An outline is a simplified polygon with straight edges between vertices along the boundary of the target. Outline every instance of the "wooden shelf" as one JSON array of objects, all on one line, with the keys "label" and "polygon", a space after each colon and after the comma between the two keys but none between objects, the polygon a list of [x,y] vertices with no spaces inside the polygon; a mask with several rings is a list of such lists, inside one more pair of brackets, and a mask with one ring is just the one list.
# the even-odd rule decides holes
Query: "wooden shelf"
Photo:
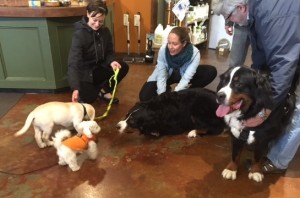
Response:
[{"label": "wooden shelf", "polygon": [[199,42],[192,45],[199,45],[204,43],[207,42],[207,39],[203,39],[205,40],[202,40]]},{"label": "wooden shelf", "polygon": [[41,18],[60,17],[67,17],[82,16],[86,15],[86,6],[79,6],[59,7],[16,7],[4,6],[0,6],[0,17],[15,17],[34,18],[38,18],[43,17]]}]

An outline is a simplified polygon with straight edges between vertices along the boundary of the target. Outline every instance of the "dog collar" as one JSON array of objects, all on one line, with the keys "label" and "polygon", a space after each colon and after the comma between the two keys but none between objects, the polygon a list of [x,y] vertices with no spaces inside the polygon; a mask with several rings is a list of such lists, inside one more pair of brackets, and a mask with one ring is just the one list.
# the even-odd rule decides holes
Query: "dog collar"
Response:
[{"label": "dog collar", "polygon": [[84,118],[87,114],[86,107],[81,103],[80,103],[82,106],[84,111],[83,112],[83,121],[84,119]]}]

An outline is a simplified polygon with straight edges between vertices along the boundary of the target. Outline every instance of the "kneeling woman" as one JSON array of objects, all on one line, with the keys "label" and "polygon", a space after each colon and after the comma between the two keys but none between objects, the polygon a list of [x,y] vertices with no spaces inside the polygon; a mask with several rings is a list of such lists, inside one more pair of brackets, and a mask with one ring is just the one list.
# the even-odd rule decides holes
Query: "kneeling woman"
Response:
[{"label": "kneeling woman", "polygon": [[[81,102],[92,103],[98,98],[106,102],[110,102],[112,95],[111,95],[114,85],[113,79],[110,87],[109,80],[112,75],[114,75],[114,70],[119,69],[119,74],[117,78],[118,82],[119,82],[125,77],[128,72],[129,68],[126,63],[121,61],[119,62],[115,61],[113,47],[112,36],[108,28],[103,25],[107,14],[107,8],[102,1],[92,1],[87,6],[87,16],[84,16],[81,21],[75,22],[75,31],[73,35],[71,48],[70,49],[68,63],[68,78],[70,86],[72,90],[72,102]],[[115,97],[113,101],[114,104],[120,101]]]},{"label": "kneeling woman", "polygon": [[210,83],[214,80],[217,74],[217,70],[214,66],[206,65],[199,65],[200,61],[200,52],[195,46],[191,44],[189,35],[188,30],[184,27],[174,27],[170,32],[168,36],[168,41],[167,45],[161,47],[158,54],[157,64],[155,69],[141,89],[139,96],[141,101],[146,101],[160,94],[171,90],[170,84],[178,83],[173,91],[179,91],[188,88],[204,87]]}]

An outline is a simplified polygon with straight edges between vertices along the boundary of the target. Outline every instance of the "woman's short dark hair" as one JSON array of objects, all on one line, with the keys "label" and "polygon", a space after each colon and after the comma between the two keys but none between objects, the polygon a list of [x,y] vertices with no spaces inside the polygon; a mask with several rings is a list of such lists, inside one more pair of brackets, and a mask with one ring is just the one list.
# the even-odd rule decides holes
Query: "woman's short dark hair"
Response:
[{"label": "woman's short dark hair", "polygon": [[92,1],[88,4],[86,8],[88,13],[90,14],[92,13],[91,17],[92,16],[93,17],[100,13],[101,14],[107,15],[108,14],[108,10],[106,5],[105,4],[102,0],[94,0]]},{"label": "woman's short dark hair", "polygon": [[189,29],[185,27],[175,27],[169,32],[172,33],[176,34],[179,38],[180,42],[183,43],[185,42],[190,43]]}]

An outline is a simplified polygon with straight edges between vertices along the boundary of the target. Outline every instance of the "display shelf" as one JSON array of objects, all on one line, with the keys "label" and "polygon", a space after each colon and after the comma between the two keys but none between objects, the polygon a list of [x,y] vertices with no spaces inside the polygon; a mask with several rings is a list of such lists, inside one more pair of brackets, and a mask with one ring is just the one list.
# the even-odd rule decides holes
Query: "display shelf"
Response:
[{"label": "display shelf", "polygon": [[191,42],[195,45],[197,46],[204,45],[208,46],[208,41],[210,25],[211,6],[211,1],[209,0],[199,0],[192,3],[191,2],[191,6],[186,16],[185,23],[185,26],[189,28],[191,32],[190,37],[191,35]]},{"label": "display shelf", "polygon": [[188,26],[189,25],[193,25],[196,21],[197,23],[200,22],[205,22],[205,21],[210,19],[207,17],[203,17],[205,18],[201,18],[193,19],[189,21],[187,21],[186,25]]}]

